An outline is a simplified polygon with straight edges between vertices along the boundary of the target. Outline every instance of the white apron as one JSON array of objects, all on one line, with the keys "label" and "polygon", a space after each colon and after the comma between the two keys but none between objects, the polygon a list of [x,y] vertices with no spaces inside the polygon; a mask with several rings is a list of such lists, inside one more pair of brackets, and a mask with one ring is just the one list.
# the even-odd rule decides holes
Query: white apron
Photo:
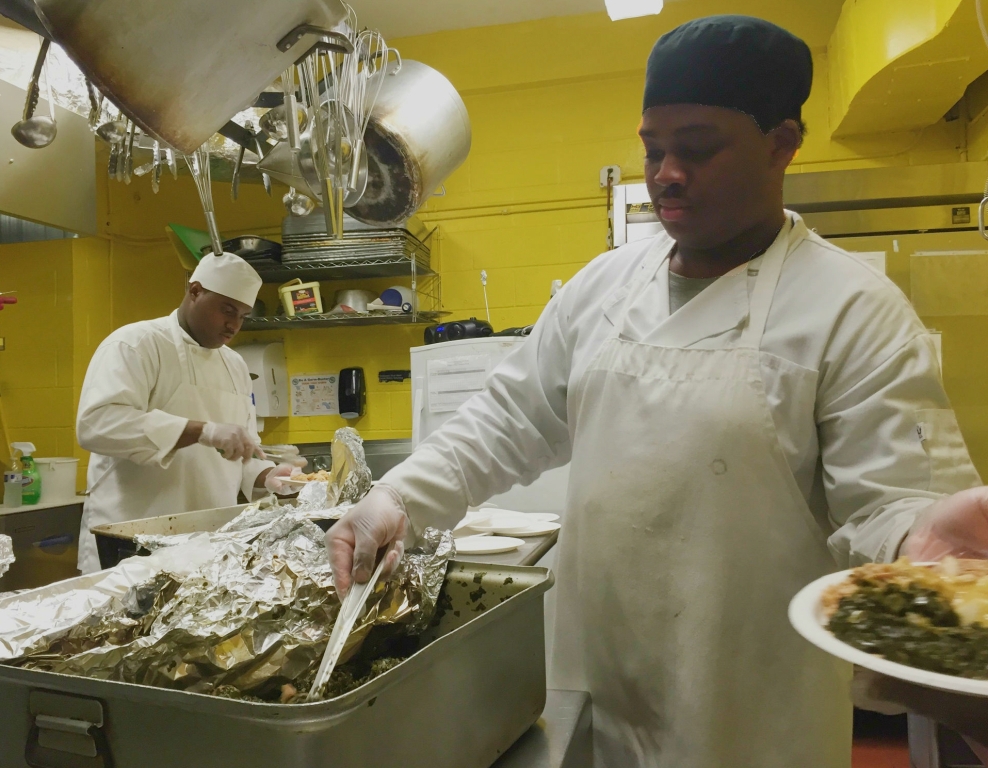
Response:
[{"label": "white apron", "polygon": [[[167,468],[139,464],[123,459],[112,459],[109,467],[89,489],[81,526],[78,566],[83,573],[101,570],[94,537],[89,528],[99,525],[170,514],[235,505],[243,477],[243,462],[225,460],[217,450],[197,444],[178,450]],[[162,410],[173,415],[195,421],[235,424],[246,427],[250,424],[251,400],[250,391],[242,391],[241,383],[224,362],[237,391],[233,393],[198,384],[192,361],[176,317],[170,317],[172,339],[176,347],[182,371],[182,382]]]},{"label": "white apron", "polygon": [[803,585],[836,567],[826,547],[826,536],[813,519],[780,448],[761,378],[759,345],[789,242],[787,229],[764,256],[751,298],[748,321],[737,348],[708,350],[661,347],[631,341],[623,334],[628,308],[663,264],[664,254],[655,248],[631,291],[613,336],[603,345],[572,396],[575,428],[565,528],[561,531],[556,626],[550,681],[552,687],[591,691],[594,709],[595,764],[600,768],[849,768],[851,732],[850,667],[820,652],[799,637],[787,622],[787,602]]}]

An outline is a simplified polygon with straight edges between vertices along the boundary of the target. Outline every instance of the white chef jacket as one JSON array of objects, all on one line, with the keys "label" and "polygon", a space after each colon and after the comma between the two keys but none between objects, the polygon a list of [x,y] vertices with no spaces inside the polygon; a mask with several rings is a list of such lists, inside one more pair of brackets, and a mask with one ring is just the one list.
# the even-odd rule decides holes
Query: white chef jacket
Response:
[{"label": "white chef jacket", "polygon": [[[207,482],[188,482],[180,488],[169,487],[168,504],[182,507],[164,510],[154,509],[155,499],[143,499],[144,486],[153,487],[152,477],[170,467],[178,452],[174,448],[188,420],[164,409],[188,375],[200,386],[231,394],[252,392],[247,364],[238,354],[225,346],[218,349],[204,349],[177,324],[177,313],[170,316],[123,326],[104,340],[92,357],[82,389],[77,420],[77,435],[80,445],[91,452],[87,482],[93,496],[101,492],[99,482],[120,461],[145,467],[146,472],[127,472],[120,488],[113,487],[113,498],[100,499],[100,522],[109,522],[106,515],[128,519],[236,504],[238,489],[251,499],[257,475],[274,464],[254,458],[242,463],[240,487],[216,488],[218,477],[212,475]],[[259,444],[254,408],[250,407],[244,426]],[[176,329],[183,344],[188,367],[182,363],[176,343]],[[135,500],[145,511],[133,509]],[[238,423],[232,414],[225,420]]]},{"label": "white chef jacket", "polygon": [[[799,215],[789,212],[796,234],[787,256],[761,342],[761,372],[781,447],[807,503],[829,537],[830,549],[841,567],[893,559],[917,515],[942,495],[980,484],[945,393],[933,340],[902,293],[886,276],[806,229]],[[402,494],[414,526],[452,526],[467,508],[569,461],[574,417],[567,398],[619,318],[632,282],[653,240],[630,243],[598,257],[577,274],[547,306],[529,339],[493,370],[485,390],[470,399],[442,428],[425,439],[408,459],[381,478]],[[674,314],[669,314],[668,261],[628,310],[627,329],[632,340],[646,342],[661,323],[666,345],[707,350],[734,346],[740,339],[760,258],[725,275]],[[666,233],[655,236],[670,252],[675,244]]]}]

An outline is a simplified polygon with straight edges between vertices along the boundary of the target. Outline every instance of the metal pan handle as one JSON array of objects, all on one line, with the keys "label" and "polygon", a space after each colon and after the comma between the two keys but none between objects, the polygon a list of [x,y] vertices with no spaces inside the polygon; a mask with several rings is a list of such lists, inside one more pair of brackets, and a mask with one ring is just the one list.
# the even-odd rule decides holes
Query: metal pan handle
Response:
[{"label": "metal pan handle", "polygon": [[301,24],[294,28],[277,43],[278,50],[284,53],[289,50],[307,35],[315,35],[317,39],[316,43],[307,51],[306,55],[317,48],[322,51],[329,51],[347,54],[354,53],[353,45],[349,38],[340,33],[309,24]]},{"label": "metal pan handle", "polygon": [[103,729],[104,721],[103,704],[97,700],[45,691],[32,691],[29,696],[29,708],[34,721],[25,746],[25,762],[33,768],[113,768],[109,747]]},{"label": "metal pan handle", "polygon": [[978,212],[978,226],[980,234],[984,239],[988,240],[988,232],[986,232],[985,211],[988,206],[988,196],[986,196],[979,205]]}]

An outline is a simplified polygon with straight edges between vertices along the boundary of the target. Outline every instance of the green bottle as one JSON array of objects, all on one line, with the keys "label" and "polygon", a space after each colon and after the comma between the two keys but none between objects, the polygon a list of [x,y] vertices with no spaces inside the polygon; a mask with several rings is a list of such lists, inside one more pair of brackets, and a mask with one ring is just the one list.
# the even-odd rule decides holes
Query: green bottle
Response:
[{"label": "green bottle", "polygon": [[11,446],[22,454],[20,461],[23,486],[22,503],[26,505],[39,503],[41,495],[41,478],[32,455],[36,450],[34,445],[30,443],[15,443]]}]

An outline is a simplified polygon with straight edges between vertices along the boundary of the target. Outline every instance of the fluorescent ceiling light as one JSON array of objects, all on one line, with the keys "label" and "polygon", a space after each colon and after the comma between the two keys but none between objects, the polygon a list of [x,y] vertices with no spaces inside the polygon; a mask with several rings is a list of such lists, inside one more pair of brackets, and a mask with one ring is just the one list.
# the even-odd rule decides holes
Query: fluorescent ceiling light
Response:
[{"label": "fluorescent ceiling light", "polygon": [[663,9],[663,0],[605,0],[605,4],[609,17],[612,21],[657,14]]}]

